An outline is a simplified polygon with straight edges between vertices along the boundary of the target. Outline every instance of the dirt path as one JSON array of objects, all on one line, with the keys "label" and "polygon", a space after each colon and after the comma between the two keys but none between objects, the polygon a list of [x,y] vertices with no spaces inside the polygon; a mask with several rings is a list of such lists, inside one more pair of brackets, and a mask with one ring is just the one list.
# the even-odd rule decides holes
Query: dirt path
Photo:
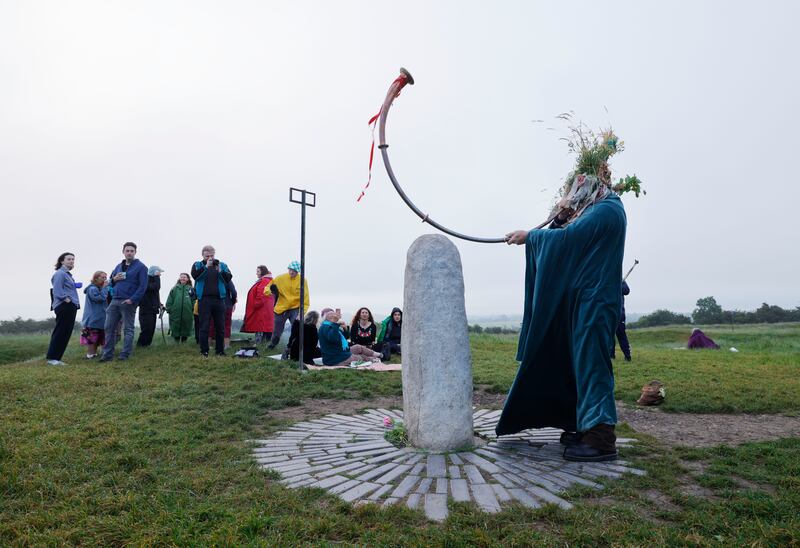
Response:
[{"label": "dirt path", "polygon": [[[635,431],[651,435],[666,444],[702,447],[721,444],[736,445],[747,442],[769,440],[787,437],[800,437],[800,417],[790,417],[778,415],[665,413],[657,408],[646,408],[632,407],[617,401],[618,421],[628,423]],[[272,418],[291,421],[305,420],[333,413],[349,415],[366,408],[379,408],[392,409],[403,408],[402,396],[389,396],[369,399],[322,399],[304,400],[301,405],[269,411],[268,415]],[[506,394],[496,394],[476,389],[473,399],[475,407],[497,409],[502,408]]]},{"label": "dirt path", "polygon": [[701,447],[723,444],[730,445],[738,445],[746,442],[770,440],[787,437],[800,437],[800,417],[789,417],[780,415],[714,414],[666,413],[656,408],[635,408],[617,401],[618,422],[626,422],[636,431],[648,434],[667,444]]}]

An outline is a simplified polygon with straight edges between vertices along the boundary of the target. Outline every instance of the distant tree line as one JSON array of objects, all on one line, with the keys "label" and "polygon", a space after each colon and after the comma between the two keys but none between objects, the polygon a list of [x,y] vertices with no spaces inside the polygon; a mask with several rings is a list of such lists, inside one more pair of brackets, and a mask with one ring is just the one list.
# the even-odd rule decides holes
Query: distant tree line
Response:
[{"label": "distant tree line", "polygon": [[468,329],[470,333],[475,333],[479,334],[483,333],[490,334],[515,334],[519,333],[519,328],[499,327],[483,327],[477,324],[472,325],[468,325]]},{"label": "distant tree line", "polygon": [[[24,320],[19,316],[12,320],[4,320],[0,321],[0,334],[20,334],[43,333],[52,332],[55,324],[55,318],[51,318],[44,320],[38,320],[28,319]],[[76,322],[77,328],[80,328],[80,324]]]},{"label": "distant tree line", "polygon": [[763,303],[756,311],[725,310],[718,304],[713,296],[697,299],[696,306],[691,317],[667,310],[657,310],[650,314],[642,316],[639,320],[628,325],[633,328],[658,326],[673,324],[741,324],[795,322],[800,322],[800,306],[793,309],[784,309],[779,306]]}]

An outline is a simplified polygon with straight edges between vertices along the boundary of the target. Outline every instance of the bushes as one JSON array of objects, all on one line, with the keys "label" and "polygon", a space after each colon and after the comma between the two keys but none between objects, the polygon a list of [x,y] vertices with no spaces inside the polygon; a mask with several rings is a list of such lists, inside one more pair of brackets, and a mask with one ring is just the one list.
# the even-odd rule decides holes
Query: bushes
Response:
[{"label": "bushes", "polygon": [[[51,318],[44,320],[36,320],[30,319],[24,320],[19,316],[12,320],[6,320],[0,321],[0,334],[10,335],[17,334],[44,333],[53,331],[55,323],[55,318]],[[76,325],[79,329],[81,325],[76,321]]]}]

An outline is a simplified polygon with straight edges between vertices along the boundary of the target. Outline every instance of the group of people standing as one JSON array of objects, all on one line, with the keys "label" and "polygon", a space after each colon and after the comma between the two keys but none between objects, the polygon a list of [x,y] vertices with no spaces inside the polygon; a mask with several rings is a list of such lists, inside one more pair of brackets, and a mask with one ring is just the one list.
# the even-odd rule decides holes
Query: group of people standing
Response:
[{"label": "group of people standing", "polygon": [[[169,332],[176,342],[186,342],[193,332],[201,354],[208,357],[212,338],[216,355],[224,356],[230,344],[232,316],[239,298],[228,265],[217,259],[214,247],[208,244],[201,249],[201,259],[193,263],[189,273],[181,273],[170,291],[165,305],[160,298],[162,268],[155,266],[148,267],[136,257],[138,249],[134,242],[126,242],[122,247],[123,260],[113,268],[110,275],[103,271],[96,271],[86,289],[80,343],[86,347],[86,358],[105,362],[114,359],[116,343],[122,338],[123,344],[117,360],[126,360],[133,354],[134,320],[138,307],[140,331],[136,346],[145,347],[152,343],[158,317],[165,312],[169,315]],[[292,260],[286,272],[275,277],[265,265],[256,266],[256,280],[247,293],[245,317],[240,332],[254,333],[256,342],[272,350],[279,342],[288,320],[292,326],[292,337],[298,337],[300,305],[300,263]],[[339,313],[333,323],[339,328],[341,323],[343,340],[337,335],[338,350],[335,357],[325,346],[329,361],[335,359],[337,364],[353,354],[374,358],[389,357],[392,352],[399,352],[402,315],[398,309],[377,328],[369,309],[361,308],[349,327],[342,322],[340,312],[329,309],[323,309],[322,323],[333,319],[330,313]],[[76,255],[67,251],[58,257],[52,278],[51,305],[57,317],[46,358],[50,365],[64,365],[62,359],[72,333],[80,303],[78,291],[83,285],[72,278]],[[306,347],[312,340],[314,349],[305,356],[319,357],[317,322],[321,314],[311,311],[305,319],[313,318],[313,332],[306,337]],[[310,294],[305,280],[304,291],[304,309],[309,309]],[[296,340],[293,356],[297,359]]]}]

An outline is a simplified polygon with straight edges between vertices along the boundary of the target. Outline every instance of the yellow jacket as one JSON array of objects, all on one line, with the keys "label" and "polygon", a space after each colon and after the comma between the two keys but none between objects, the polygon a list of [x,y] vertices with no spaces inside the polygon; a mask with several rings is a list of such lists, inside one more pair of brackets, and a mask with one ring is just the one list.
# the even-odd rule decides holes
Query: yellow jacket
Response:
[{"label": "yellow jacket", "polygon": [[[274,310],[275,314],[280,314],[288,310],[299,308],[300,304],[300,278],[299,274],[292,279],[287,272],[274,278],[271,285],[275,285],[278,289],[279,297],[275,305]],[[308,312],[310,304],[310,295],[308,287],[308,280],[306,279],[304,285],[304,310]],[[270,295],[270,285],[263,290],[265,295]]]}]

